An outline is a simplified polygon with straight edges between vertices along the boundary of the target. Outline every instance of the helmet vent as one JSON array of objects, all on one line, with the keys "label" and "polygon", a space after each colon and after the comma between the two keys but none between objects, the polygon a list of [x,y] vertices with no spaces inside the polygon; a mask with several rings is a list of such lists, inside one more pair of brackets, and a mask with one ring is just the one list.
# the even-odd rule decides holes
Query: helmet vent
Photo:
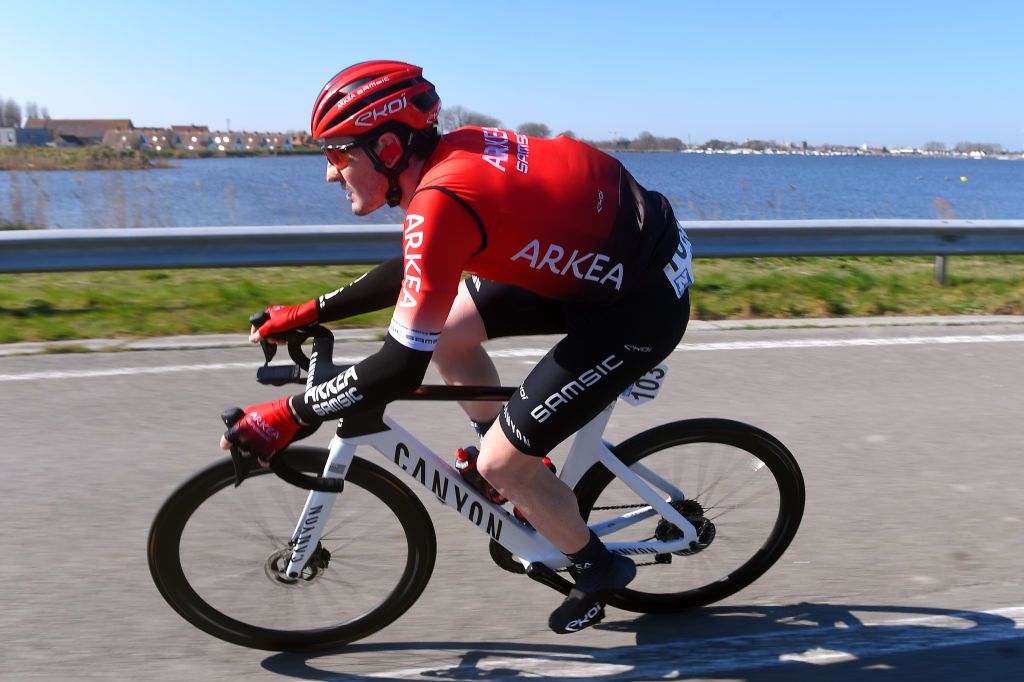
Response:
[{"label": "helmet vent", "polygon": [[434,88],[432,87],[427,91],[420,93],[412,98],[411,102],[419,111],[424,112],[429,111],[431,108],[439,99]]}]

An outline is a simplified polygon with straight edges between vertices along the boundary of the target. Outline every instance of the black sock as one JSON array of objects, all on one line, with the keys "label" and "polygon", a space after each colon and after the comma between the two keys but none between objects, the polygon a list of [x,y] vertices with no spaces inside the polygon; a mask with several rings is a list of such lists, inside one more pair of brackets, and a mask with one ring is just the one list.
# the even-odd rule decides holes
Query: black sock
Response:
[{"label": "black sock", "polygon": [[581,549],[576,552],[567,555],[572,562],[577,572],[583,572],[589,569],[601,567],[610,559],[610,554],[598,536],[590,529],[590,536],[587,544]]},{"label": "black sock", "polygon": [[611,553],[591,529],[588,544],[576,553],[567,555],[572,562],[576,588],[583,592],[593,593],[608,589],[615,589],[623,587],[635,577],[636,567],[632,559]]},{"label": "black sock", "polygon": [[594,531],[590,530],[590,539],[581,550],[566,555],[572,563],[577,581],[577,586],[586,592],[590,592],[592,587],[588,578],[600,576],[611,558],[611,554]]},{"label": "black sock", "polygon": [[484,420],[478,421],[470,418],[470,422],[473,428],[481,438],[482,438],[498,418],[496,416],[488,420]]}]

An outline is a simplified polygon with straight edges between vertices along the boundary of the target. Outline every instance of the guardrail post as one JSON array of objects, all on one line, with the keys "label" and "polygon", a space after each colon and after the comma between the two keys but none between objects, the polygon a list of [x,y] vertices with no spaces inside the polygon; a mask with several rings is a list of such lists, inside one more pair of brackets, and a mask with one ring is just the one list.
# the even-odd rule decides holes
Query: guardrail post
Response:
[{"label": "guardrail post", "polygon": [[941,286],[945,286],[947,277],[947,256],[943,255],[938,255],[935,259],[935,275],[937,283]]}]

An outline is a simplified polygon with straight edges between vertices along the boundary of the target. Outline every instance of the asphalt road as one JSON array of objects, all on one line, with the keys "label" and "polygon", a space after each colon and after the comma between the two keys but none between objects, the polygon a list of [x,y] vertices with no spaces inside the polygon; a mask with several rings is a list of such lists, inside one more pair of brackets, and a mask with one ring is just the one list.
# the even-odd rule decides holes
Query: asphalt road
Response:
[{"label": "asphalt road", "polygon": [[[319,655],[273,654],[231,646],[192,628],[165,604],[150,580],[145,553],[148,527],[161,502],[182,479],[217,456],[218,414],[224,406],[267,400],[284,393],[252,381],[261,354],[252,347],[0,357],[0,410],[5,430],[0,445],[0,531],[7,554],[0,563],[0,680],[164,680],[561,679],[634,680],[667,679],[789,680],[1016,679],[1024,653],[1024,319],[994,324],[730,330],[695,327],[670,359],[669,382],[657,400],[640,408],[618,407],[606,434],[612,442],[666,420],[702,416],[729,417],[761,426],[785,441],[801,463],[808,487],[807,511],[798,536],[781,561],[755,584],[719,605],[675,616],[642,616],[610,609],[605,623],[573,636],[557,636],[545,630],[546,616],[559,597],[546,588],[496,568],[487,557],[485,537],[434,503],[439,555],[432,581],[419,602],[392,627],[343,649]],[[455,406],[403,404],[390,412],[428,444],[444,453],[473,440]],[[537,338],[493,344],[506,384],[520,379],[552,339]],[[376,343],[346,343],[338,354],[354,357],[372,351]]]}]

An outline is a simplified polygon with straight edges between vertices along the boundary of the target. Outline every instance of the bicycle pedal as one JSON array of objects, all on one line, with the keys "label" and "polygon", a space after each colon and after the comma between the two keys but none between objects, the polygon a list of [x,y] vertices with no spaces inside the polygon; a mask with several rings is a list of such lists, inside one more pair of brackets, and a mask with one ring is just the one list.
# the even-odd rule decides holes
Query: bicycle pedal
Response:
[{"label": "bicycle pedal", "polygon": [[544,564],[537,562],[533,562],[527,566],[526,571],[527,576],[536,581],[551,588],[564,595],[568,595],[573,586],[571,582],[559,575],[553,570]]}]

